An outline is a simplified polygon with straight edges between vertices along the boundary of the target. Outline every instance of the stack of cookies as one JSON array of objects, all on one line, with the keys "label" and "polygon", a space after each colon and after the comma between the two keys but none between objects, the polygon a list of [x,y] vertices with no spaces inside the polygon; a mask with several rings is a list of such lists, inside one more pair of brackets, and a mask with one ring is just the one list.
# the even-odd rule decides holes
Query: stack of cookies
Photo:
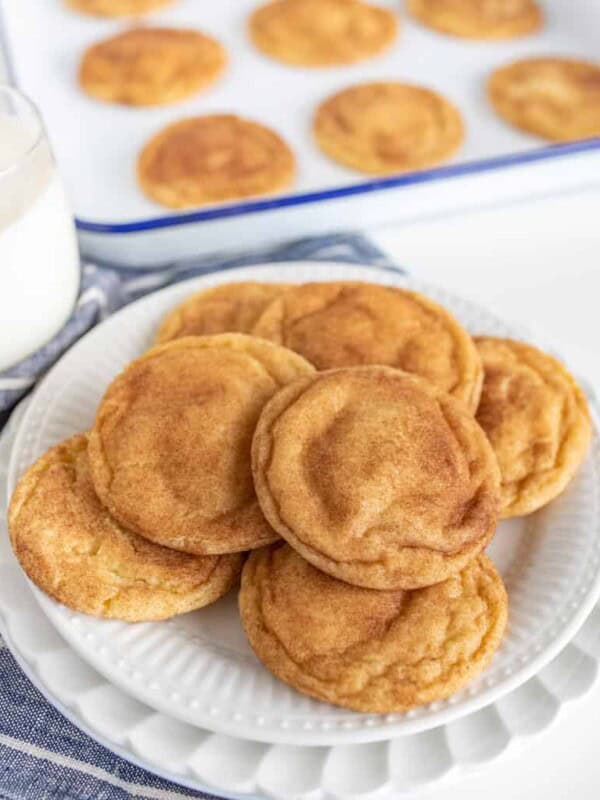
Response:
[{"label": "stack of cookies", "polygon": [[352,709],[375,712],[399,711],[449,695],[485,669],[501,641],[507,621],[507,599],[502,579],[483,550],[495,535],[499,518],[532,513],[562,493],[584,459],[592,430],[584,394],[563,366],[552,357],[525,343],[486,337],[473,339],[449,312],[420,293],[357,281],[294,285],[247,283],[222,285],[191,296],[168,315],[157,333],[157,344],[126,367],[104,393],[92,429],[49,450],[23,475],[12,498],[8,517],[13,548],[28,576],[47,593],[74,609],[104,617],[128,620],[159,620],[209,604],[236,584],[241,571],[240,615],[251,646],[274,675],[308,695]]},{"label": "stack of cookies", "polygon": [[[180,209],[280,191],[290,187],[301,168],[291,147],[276,131],[256,120],[241,118],[233,107],[222,113],[204,113],[200,104],[198,115],[174,120],[144,143],[137,164],[137,183],[148,198],[166,207]],[[435,166],[451,160],[467,136],[463,111],[432,87],[408,83],[394,73],[376,81],[343,86],[321,100],[306,122],[306,129],[325,156],[346,167],[365,174],[388,175]],[[139,107],[170,104],[206,92],[221,78],[232,56],[213,36],[199,30],[150,26],[130,28],[88,47],[81,60],[78,82],[87,95],[103,101]],[[274,66],[273,81],[286,80],[286,71],[339,68],[378,57],[397,44],[400,22],[397,10],[361,0],[270,0],[256,5],[246,24],[249,41]],[[490,104],[497,114],[514,127],[552,141],[568,141],[600,135],[600,66],[588,61],[551,54],[498,66],[486,80]],[[436,33],[463,40],[497,41],[536,34],[544,26],[544,15],[536,0],[408,0],[406,7],[412,19]],[[70,7],[86,13],[111,16],[138,15],[170,6],[174,0],[66,0]],[[402,39],[412,33],[402,30]]]}]

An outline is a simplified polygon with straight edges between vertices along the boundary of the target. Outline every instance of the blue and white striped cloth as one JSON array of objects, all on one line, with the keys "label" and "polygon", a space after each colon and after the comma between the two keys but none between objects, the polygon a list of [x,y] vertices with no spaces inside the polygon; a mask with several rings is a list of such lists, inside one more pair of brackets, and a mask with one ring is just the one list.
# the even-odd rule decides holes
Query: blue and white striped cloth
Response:
[{"label": "blue and white striped cloth", "polygon": [[[51,706],[21,671],[4,642],[0,639],[0,800],[177,800],[210,796],[183,788],[163,780],[115,755],[81,731]],[[303,240],[245,255],[216,258],[203,258],[145,272],[88,265],[84,266],[80,296],[73,314],[61,332],[43,348],[18,365],[0,374],[0,413],[11,408],[72,343],[98,322],[128,302],[165,285],[208,272],[273,261],[324,260],[374,265],[385,269],[398,269],[363,236],[341,234]]]}]

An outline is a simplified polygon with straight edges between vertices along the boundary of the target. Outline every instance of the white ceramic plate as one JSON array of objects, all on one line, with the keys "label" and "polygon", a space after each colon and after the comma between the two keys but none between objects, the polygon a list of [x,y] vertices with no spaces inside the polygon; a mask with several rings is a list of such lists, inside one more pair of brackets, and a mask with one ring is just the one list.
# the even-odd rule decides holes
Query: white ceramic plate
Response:
[{"label": "white ceramic plate", "polygon": [[198,790],[223,793],[248,800],[259,794],[278,800],[351,800],[413,790],[488,764],[525,737],[539,734],[555,720],[561,705],[588,692],[597,677],[600,654],[600,607],[596,607],[572,642],[540,673],[493,705],[446,726],[397,740],[352,746],[306,747],[257,743],[205,731],[160,713],[128,696],[85,663],[54,629],[41,610],[9,547],[4,521],[7,463],[16,424],[0,437],[0,629],[21,667],[54,706],[92,737],[125,758],[165,778]]},{"label": "white ceramic plate", "polygon": [[[592,608],[600,591],[600,443],[595,432],[589,458],[568,491],[539,514],[502,524],[490,550],[505,579],[510,599],[510,616],[507,634],[491,666],[478,680],[450,698],[402,714],[372,715],[351,712],[308,699],[278,681],[256,660],[241,631],[234,594],[209,608],[162,623],[134,625],[96,619],[70,611],[36,590],[39,602],[53,624],[82,657],[111,681],[144,703],[203,728],[259,741],[309,745],[374,741],[434,728],[485,706],[522,684],[563,648]],[[18,430],[9,470],[9,489],[29,463],[54,442],[88,427],[105,386],[124,365],[148,346],[161,316],[177,301],[201,286],[251,278],[276,281],[297,280],[364,279],[421,290],[450,307],[472,332],[502,335],[522,335],[483,310],[397,273],[337,264],[297,263],[248,268],[211,275],[166,289],[125,308],[87,335],[60,361],[38,388]]]}]

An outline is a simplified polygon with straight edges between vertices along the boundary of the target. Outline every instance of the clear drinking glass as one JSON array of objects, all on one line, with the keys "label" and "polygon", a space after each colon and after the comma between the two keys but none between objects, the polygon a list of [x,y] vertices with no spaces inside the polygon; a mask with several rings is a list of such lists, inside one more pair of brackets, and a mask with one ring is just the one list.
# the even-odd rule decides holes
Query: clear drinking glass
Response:
[{"label": "clear drinking glass", "polygon": [[14,88],[0,85],[0,370],[16,363],[48,341],[63,325],[72,311],[79,287],[80,273],[78,249],[73,219],[41,118],[34,104]]}]

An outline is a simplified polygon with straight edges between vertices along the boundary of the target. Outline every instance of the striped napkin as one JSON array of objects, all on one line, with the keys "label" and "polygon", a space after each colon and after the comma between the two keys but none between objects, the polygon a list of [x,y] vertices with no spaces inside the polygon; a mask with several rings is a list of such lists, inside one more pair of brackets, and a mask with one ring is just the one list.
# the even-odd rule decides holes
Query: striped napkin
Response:
[{"label": "striped napkin", "polygon": [[[176,800],[211,796],[183,788],[164,780],[121,758],[97,743],[58,712],[31,683],[23,673],[0,636],[0,800]],[[8,412],[70,345],[101,320],[125,304],[151,291],[171,283],[214,271],[275,261],[289,261],[292,274],[294,260],[325,260],[363,264],[398,270],[390,260],[364,237],[353,234],[338,234],[307,239],[242,255],[196,259],[146,271],[111,268],[88,264],[83,266],[81,292],[73,314],[60,333],[44,347],[16,366],[0,373],[0,414]],[[0,487],[0,506],[4,487]]]}]

